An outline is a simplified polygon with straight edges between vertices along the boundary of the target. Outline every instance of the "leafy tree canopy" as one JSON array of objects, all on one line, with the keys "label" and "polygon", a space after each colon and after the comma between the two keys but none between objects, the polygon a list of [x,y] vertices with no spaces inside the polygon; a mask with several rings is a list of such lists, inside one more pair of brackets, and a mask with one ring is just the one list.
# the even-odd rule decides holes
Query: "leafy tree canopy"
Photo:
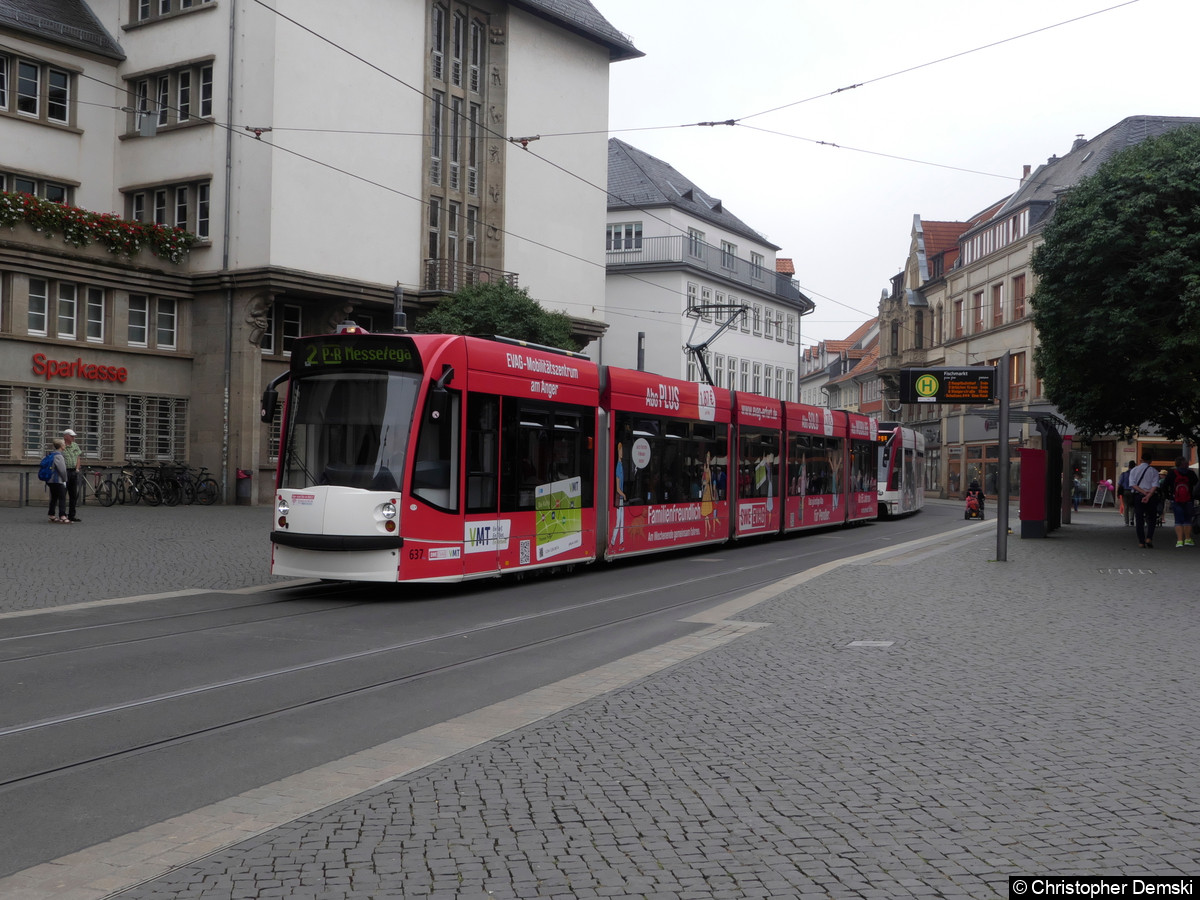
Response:
[{"label": "leafy tree canopy", "polygon": [[439,302],[433,309],[421,315],[413,330],[420,332],[488,336],[497,335],[574,351],[579,348],[571,335],[571,319],[564,313],[547,311],[522,288],[515,288],[501,281],[469,286]]},{"label": "leafy tree canopy", "polygon": [[1115,155],[1062,196],[1031,263],[1039,282],[1031,301],[1040,342],[1034,358],[1048,398],[1083,433],[1130,435],[1150,424],[1168,438],[1200,441],[1200,127],[1190,126],[1142,142]]}]

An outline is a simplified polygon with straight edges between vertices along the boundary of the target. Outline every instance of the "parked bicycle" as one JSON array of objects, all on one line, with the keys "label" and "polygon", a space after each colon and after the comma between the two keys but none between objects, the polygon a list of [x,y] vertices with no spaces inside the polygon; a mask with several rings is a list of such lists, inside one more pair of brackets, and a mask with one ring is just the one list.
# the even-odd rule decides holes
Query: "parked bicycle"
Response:
[{"label": "parked bicycle", "polygon": [[135,460],[127,460],[125,465],[114,479],[116,494],[116,502],[122,504],[136,504],[143,500],[150,506],[159,506],[162,502],[162,491],[157,481],[149,477],[147,468]]},{"label": "parked bicycle", "polygon": [[116,490],[111,473],[104,468],[92,466],[85,466],[82,470],[82,476],[80,480],[80,504],[86,504],[86,497],[90,493],[102,507],[111,507],[116,501]]}]

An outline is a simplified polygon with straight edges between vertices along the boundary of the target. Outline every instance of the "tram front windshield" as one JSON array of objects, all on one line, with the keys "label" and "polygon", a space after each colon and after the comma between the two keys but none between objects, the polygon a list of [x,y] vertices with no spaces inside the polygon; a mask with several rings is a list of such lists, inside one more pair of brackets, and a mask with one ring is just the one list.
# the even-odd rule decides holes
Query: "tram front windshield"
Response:
[{"label": "tram front windshield", "polygon": [[280,487],[301,488],[321,484],[394,492],[400,488],[408,439],[413,427],[414,410],[421,382],[419,374],[395,372],[338,372],[299,378],[292,381],[289,408],[289,422]]}]

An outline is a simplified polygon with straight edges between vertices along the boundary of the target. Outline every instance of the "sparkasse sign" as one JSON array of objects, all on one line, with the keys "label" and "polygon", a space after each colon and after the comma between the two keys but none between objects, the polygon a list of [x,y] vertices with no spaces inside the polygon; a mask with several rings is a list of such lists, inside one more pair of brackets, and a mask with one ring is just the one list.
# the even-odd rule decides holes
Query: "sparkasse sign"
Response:
[{"label": "sparkasse sign", "polygon": [[957,368],[919,368],[905,369],[900,372],[900,402],[913,404],[930,403],[992,403],[995,399],[995,368],[990,366],[973,366]]}]

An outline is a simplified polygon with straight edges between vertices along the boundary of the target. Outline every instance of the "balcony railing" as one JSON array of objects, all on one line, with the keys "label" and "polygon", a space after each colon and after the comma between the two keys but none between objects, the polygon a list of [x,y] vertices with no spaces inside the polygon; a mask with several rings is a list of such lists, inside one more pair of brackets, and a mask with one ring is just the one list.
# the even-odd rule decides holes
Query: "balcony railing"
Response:
[{"label": "balcony railing", "polygon": [[453,293],[462,288],[485,283],[504,283],[518,288],[518,274],[448,259],[426,259],[424,290]]},{"label": "balcony railing", "polygon": [[615,242],[616,246],[607,249],[607,264],[610,268],[623,266],[636,267],[672,264],[685,266],[714,274],[741,285],[770,294],[780,299],[801,302],[802,295],[796,281],[758,264],[731,255],[719,248],[683,235],[676,236],[636,238]]}]

